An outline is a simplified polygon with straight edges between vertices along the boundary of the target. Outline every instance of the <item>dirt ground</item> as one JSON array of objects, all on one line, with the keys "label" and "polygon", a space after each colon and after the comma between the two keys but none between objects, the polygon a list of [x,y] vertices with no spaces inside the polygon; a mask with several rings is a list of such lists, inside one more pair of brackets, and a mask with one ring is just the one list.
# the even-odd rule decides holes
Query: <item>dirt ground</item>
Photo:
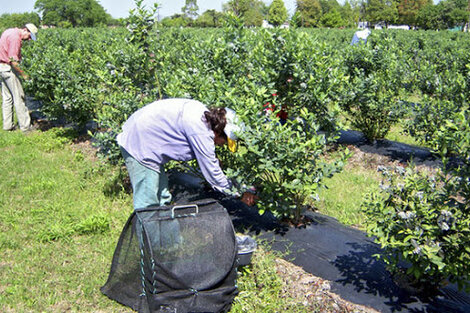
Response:
[{"label": "dirt ground", "polygon": [[[377,150],[377,153],[365,152],[359,147],[355,145],[350,144],[346,147],[351,151],[351,157],[347,160],[346,168],[361,167],[365,169],[372,170],[377,170],[377,167],[381,165],[384,166],[398,166],[407,167],[411,164],[408,161],[391,157],[384,153],[380,153],[380,149]],[[417,170],[423,171],[435,172],[442,164],[439,160],[431,158],[424,159],[424,160],[417,158],[412,160],[413,163]]]},{"label": "dirt ground", "polygon": [[277,274],[282,278],[285,283],[284,295],[303,303],[306,308],[311,308],[319,312],[366,312],[368,313],[379,312],[371,308],[349,302],[343,299],[330,291],[330,282],[306,272],[300,267],[282,259],[276,259]]}]

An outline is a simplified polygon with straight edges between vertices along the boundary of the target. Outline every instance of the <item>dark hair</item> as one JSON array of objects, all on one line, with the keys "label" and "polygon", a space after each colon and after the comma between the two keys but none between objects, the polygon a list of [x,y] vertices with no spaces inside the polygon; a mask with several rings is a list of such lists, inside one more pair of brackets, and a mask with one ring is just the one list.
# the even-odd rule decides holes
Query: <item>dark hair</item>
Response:
[{"label": "dark hair", "polygon": [[204,114],[206,121],[211,129],[218,135],[221,136],[226,136],[224,130],[224,129],[226,125],[226,112],[225,108],[212,108],[208,111],[205,111]]}]

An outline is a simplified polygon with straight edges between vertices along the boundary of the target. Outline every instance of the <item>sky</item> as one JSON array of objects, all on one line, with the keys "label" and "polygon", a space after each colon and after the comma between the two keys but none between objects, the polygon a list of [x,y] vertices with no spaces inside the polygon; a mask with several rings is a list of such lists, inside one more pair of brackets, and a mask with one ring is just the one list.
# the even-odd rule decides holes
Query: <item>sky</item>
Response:
[{"label": "sky", "polygon": [[[134,8],[135,4],[134,0],[97,0],[109,14],[114,18],[127,17],[130,9]],[[34,4],[37,0],[0,0],[0,15],[6,13],[17,13],[30,12],[34,11]],[[159,18],[170,16],[177,13],[181,13],[181,9],[185,4],[185,0],[144,0],[143,2],[149,9],[153,8],[153,3],[158,2],[161,6],[159,13]],[[214,9],[218,11],[222,11],[222,4],[228,2],[228,0],[196,0],[199,7],[199,15],[209,9]],[[295,12],[295,4],[296,0],[283,0],[290,16]],[[269,5],[273,0],[262,0]]]}]

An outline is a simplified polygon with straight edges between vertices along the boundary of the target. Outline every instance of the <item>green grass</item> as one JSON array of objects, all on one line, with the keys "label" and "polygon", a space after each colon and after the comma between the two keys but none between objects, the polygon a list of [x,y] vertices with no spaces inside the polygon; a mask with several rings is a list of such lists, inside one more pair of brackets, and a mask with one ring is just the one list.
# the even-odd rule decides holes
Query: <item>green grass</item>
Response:
[{"label": "green grass", "polygon": [[414,146],[422,146],[416,139],[408,135],[403,132],[403,128],[401,125],[397,124],[393,126],[392,127],[389,132],[386,136],[385,138],[391,141],[399,142],[402,143]]},{"label": "green grass", "polygon": [[258,248],[253,257],[252,262],[249,266],[241,268],[238,282],[239,294],[233,303],[231,312],[319,312],[316,308],[320,306],[314,303],[309,306],[302,303],[302,301],[286,294],[289,282],[283,279],[277,274],[276,259],[280,257],[280,254],[270,251],[267,246],[262,246],[261,249]]},{"label": "green grass", "polygon": [[121,230],[132,208],[129,195],[123,195],[110,198],[105,196],[103,191],[110,177],[115,176],[115,169],[102,167],[89,161],[80,151],[75,151],[70,148],[65,131],[57,129],[47,132],[34,132],[26,136],[20,132],[0,132],[0,190],[0,256],[0,312],[100,312],[123,312],[130,311],[101,295],[99,288],[106,280],[114,248]]},{"label": "green grass", "polygon": [[366,194],[378,190],[379,182],[380,177],[376,171],[372,169],[366,169],[348,166],[342,172],[335,175],[331,178],[327,178],[325,181],[326,188],[320,189],[319,194],[320,201],[314,204],[319,212],[326,215],[334,217],[340,222],[346,225],[354,226],[359,228],[363,228],[365,217],[360,208]]}]

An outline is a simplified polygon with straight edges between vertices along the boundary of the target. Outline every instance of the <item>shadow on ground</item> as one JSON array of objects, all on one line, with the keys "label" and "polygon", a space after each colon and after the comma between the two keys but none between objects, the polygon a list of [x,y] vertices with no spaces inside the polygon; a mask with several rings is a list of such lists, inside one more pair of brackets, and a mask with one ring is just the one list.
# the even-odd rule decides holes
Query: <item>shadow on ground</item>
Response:
[{"label": "shadow on ground", "polygon": [[171,173],[170,178],[170,183],[175,202],[181,204],[207,198],[217,199],[228,211],[232,219],[236,231],[249,234],[257,238],[268,242],[273,250],[282,252],[285,259],[301,267],[307,272],[330,281],[332,291],[348,301],[370,307],[382,312],[430,312],[459,313],[470,312],[470,296],[457,290],[454,286],[447,286],[434,296],[417,296],[398,286],[386,269],[384,263],[375,259],[374,255],[381,252],[380,247],[376,244],[361,231],[342,225],[333,218],[313,212],[306,213],[312,219],[312,223],[302,228],[288,227],[280,223],[268,212],[260,216],[255,209],[247,206],[235,199],[228,198],[218,193],[203,187],[203,182],[196,177],[181,173]]},{"label": "shadow on ground", "polygon": [[437,158],[429,149],[388,140],[378,140],[372,143],[366,141],[365,137],[360,132],[351,130],[341,131],[337,143],[342,144],[348,144],[356,146],[357,148],[366,153],[371,153],[387,157],[394,161],[398,161],[401,163],[406,163],[412,161],[417,165],[424,165],[432,167],[436,167],[439,163]]}]

